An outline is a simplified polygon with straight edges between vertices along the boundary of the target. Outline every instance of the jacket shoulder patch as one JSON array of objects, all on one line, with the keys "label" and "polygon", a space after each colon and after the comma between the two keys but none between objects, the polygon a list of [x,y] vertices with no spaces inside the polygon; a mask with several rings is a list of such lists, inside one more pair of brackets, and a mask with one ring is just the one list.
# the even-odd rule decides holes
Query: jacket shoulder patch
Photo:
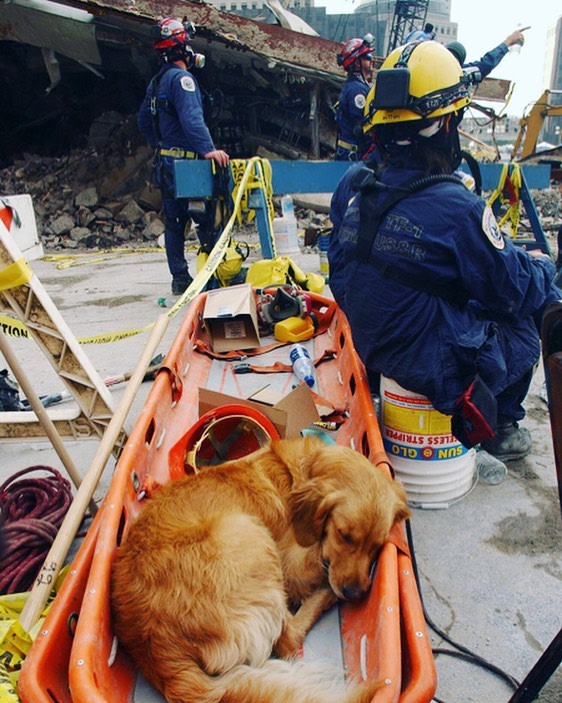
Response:
[{"label": "jacket shoulder patch", "polygon": [[183,76],[180,81],[181,88],[186,91],[191,92],[195,92],[195,83],[194,79],[190,76]]},{"label": "jacket shoulder patch", "polygon": [[366,103],[366,99],[364,95],[362,94],[357,94],[354,99],[354,103],[357,108],[362,109],[364,108]]},{"label": "jacket shoulder patch", "polygon": [[505,241],[497,223],[496,219],[492,210],[489,206],[486,206],[483,213],[482,220],[482,229],[486,237],[492,244],[496,248],[500,250],[504,249],[505,245]]}]

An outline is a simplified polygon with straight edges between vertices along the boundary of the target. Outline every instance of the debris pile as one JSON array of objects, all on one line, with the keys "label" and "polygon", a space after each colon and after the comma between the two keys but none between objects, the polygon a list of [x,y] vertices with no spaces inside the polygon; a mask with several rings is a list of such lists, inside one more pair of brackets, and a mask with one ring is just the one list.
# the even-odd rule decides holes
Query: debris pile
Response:
[{"label": "debris pile", "polygon": [[[155,245],[164,228],[160,207],[160,193],[150,182],[150,164],[152,154],[148,148],[128,142],[118,150],[112,141],[112,146],[101,149],[90,147],[74,150],[67,155],[58,157],[29,155],[0,171],[0,195],[30,194],[33,200],[38,230],[45,250],[107,248],[121,246],[139,247]],[[328,215],[309,208],[297,207],[297,214],[300,229],[324,227],[329,224]]]},{"label": "debris pile", "polygon": [[[67,155],[54,157],[29,155],[0,171],[0,195],[30,194],[33,200],[39,234],[45,250],[107,248],[121,246],[139,247],[155,245],[164,230],[158,190],[150,185],[150,170],[151,152],[129,130],[122,130],[104,146],[75,149]],[[551,243],[555,240],[562,216],[562,193],[555,188],[532,193],[546,235]],[[307,207],[296,207],[300,230],[318,230],[330,226],[326,206],[315,209],[313,204],[307,202]],[[528,233],[531,229],[522,207],[521,230]]]}]

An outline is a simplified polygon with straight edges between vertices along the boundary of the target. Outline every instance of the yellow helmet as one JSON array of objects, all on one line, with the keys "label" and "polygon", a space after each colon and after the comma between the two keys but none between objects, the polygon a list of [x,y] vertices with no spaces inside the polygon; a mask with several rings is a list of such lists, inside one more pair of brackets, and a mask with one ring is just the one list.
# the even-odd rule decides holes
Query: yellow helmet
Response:
[{"label": "yellow helmet", "polygon": [[434,41],[421,41],[407,44],[396,49],[385,59],[377,75],[376,80],[367,97],[364,113],[363,129],[365,133],[377,124],[390,124],[432,118],[460,110],[471,102],[468,88],[470,81],[454,56],[442,45]]}]

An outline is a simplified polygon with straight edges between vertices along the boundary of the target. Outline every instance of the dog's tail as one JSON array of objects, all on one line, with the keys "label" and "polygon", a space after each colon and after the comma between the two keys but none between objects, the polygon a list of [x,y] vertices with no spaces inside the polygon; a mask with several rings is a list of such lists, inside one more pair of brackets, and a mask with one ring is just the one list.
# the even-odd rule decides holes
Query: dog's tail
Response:
[{"label": "dog's tail", "polygon": [[222,676],[209,677],[199,669],[197,675],[194,670],[179,672],[175,682],[167,681],[165,688],[166,699],[171,703],[185,703],[192,701],[217,703],[370,703],[375,693],[383,683],[368,682],[346,685],[330,666],[325,665],[281,660],[268,660],[263,667],[255,667],[244,665],[237,666]]}]

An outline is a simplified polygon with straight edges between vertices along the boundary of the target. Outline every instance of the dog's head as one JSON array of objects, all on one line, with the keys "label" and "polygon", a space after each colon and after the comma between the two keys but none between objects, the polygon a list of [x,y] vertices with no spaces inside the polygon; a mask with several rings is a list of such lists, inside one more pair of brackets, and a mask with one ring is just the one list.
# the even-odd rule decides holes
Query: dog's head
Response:
[{"label": "dog's head", "polygon": [[291,498],[293,506],[293,524],[297,541],[304,547],[319,542],[323,560],[328,570],[328,579],[331,587],[338,597],[352,601],[359,600],[365,596],[370,586],[372,567],[394,524],[410,515],[403,488],[359,453],[349,448],[308,441],[302,441],[298,475],[294,475],[295,483]]}]

